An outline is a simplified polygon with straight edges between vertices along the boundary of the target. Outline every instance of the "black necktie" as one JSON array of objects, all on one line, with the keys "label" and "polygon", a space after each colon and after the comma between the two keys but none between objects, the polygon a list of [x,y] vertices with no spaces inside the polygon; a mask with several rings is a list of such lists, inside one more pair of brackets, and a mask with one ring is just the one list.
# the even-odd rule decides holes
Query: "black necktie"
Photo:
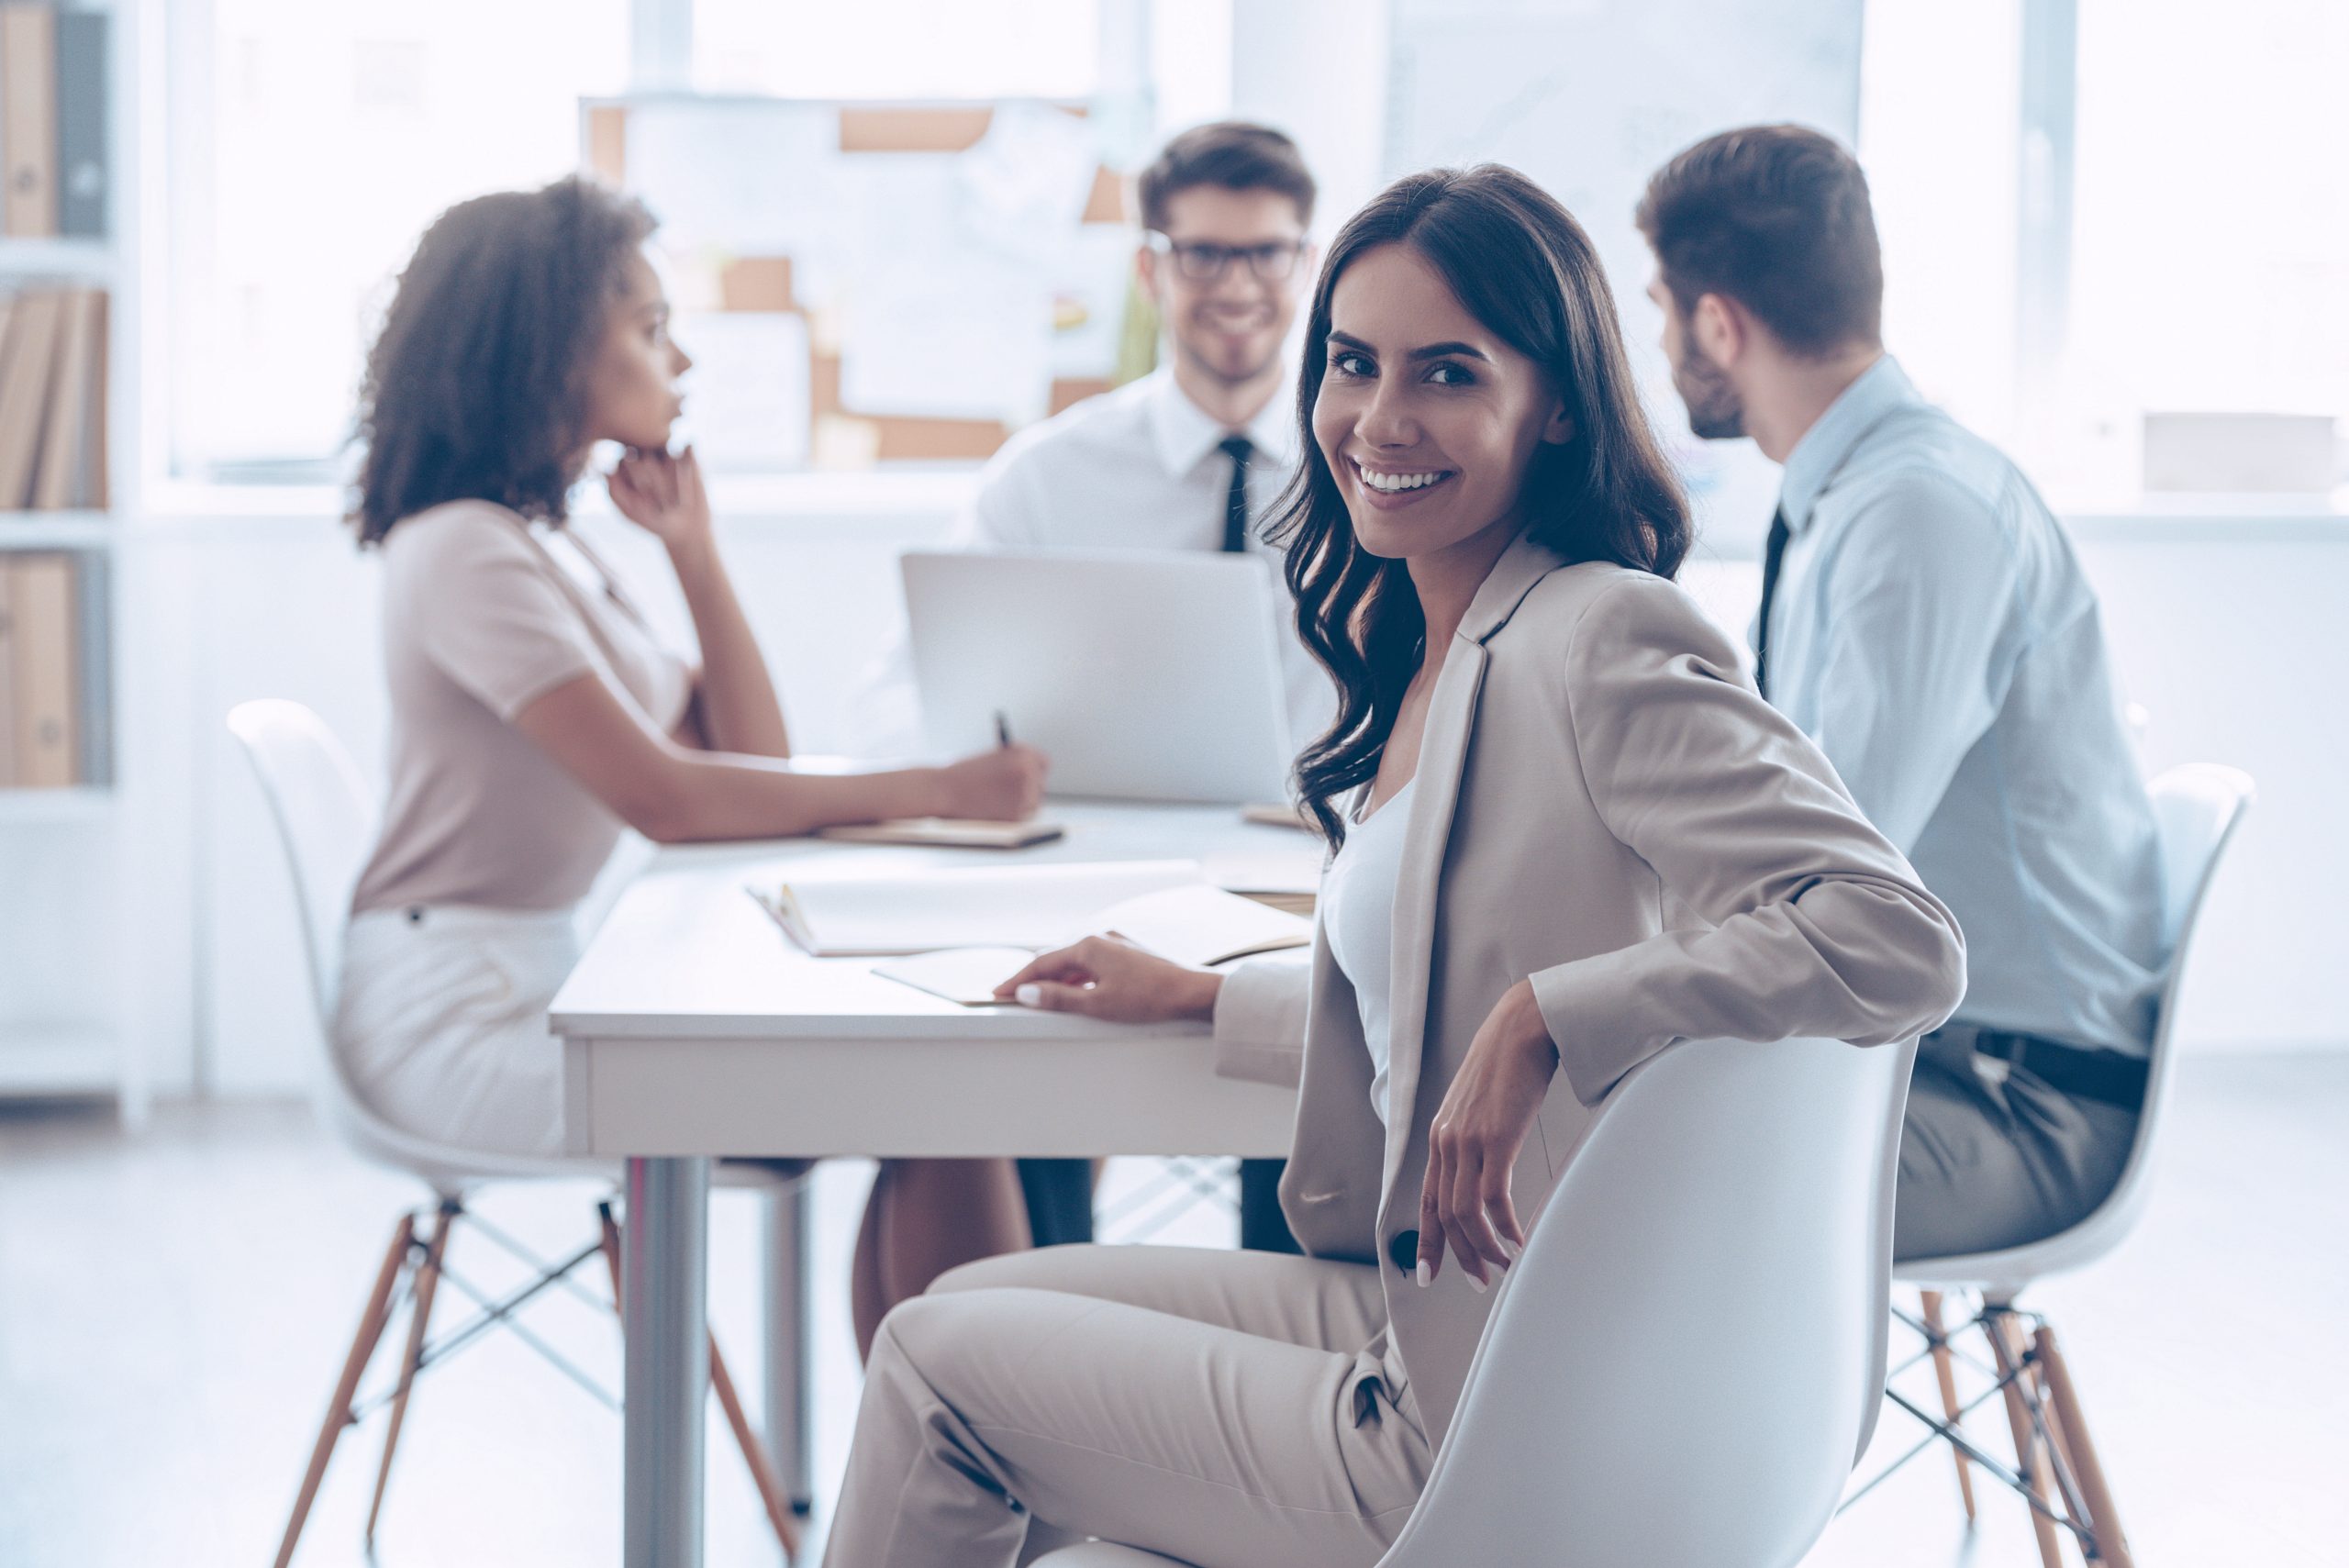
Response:
[{"label": "black necktie", "polygon": [[1756,641],[1755,675],[1757,688],[1765,700],[1768,695],[1767,673],[1772,606],[1785,550],[1790,532],[1782,506],[1775,515],[1767,537]]},{"label": "black necktie", "polygon": [[1239,552],[1246,549],[1249,515],[1247,494],[1247,477],[1252,445],[1247,437],[1234,434],[1219,443],[1219,450],[1230,457],[1232,465],[1226,502],[1222,550],[1226,552]]}]

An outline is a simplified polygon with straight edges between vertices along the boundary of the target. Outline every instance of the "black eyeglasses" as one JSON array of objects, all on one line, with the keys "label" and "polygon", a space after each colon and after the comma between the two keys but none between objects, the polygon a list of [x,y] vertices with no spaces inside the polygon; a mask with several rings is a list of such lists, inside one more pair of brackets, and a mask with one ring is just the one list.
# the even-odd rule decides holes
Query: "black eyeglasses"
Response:
[{"label": "black eyeglasses", "polygon": [[1208,242],[1177,242],[1162,234],[1152,234],[1149,240],[1155,252],[1171,257],[1179,274],[1188,282],[1208,283],[1219,278],[1233,261],[1244,261],[1255,278],[1276,283],[1295,276],[1306,250],[1302,241],[1280,240],[1248,246],[1230,246]]}]

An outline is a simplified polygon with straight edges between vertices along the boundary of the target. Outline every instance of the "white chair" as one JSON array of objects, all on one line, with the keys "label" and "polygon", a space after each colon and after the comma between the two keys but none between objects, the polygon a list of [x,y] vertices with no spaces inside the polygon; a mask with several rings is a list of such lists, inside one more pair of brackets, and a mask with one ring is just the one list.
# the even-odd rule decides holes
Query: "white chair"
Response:
[{"label": "white chair", "polygon": [[[1921,1286],[1923,1312],[1915,1323],[1934,1362],[1943,1407],[1940,1421],[1894,1390],[1891,1398],[1952,1443],[1967,1517],[1975,1513],[1968,1459],[2027,1497],[2045,1568],[2060,1568],[2060,1529],[2072,1534],[2088,1561],[2131,1568],[2132,1557],[2054,1332],[2043,1316],[2018,1312],[2015,1299],[2032,1282],[2096,1262],[2132,1230],[2147,1200],[2160,1126],[2175,1073],[2174,1028],[2176,1000],[2199,914],[2221,857],[2254,796],[2254,780],[2243,772],[2213,763],[2173,767],[2150,783],[2164,873],[2162,931],[2165,955],[2146,1091],[2129,1156],[2113,1190],[2086,1217],[2061,1233],[2021,1246],[1965,1256],[1903,1260],[1895,1270],[1898,1281]],[[1992,1397],[2004,1398],[2017,1450],[2018,1467],[2009,1472],[1969,1441],[1959,1428],[1963,1415]],[[1967,1406],[1958,1400],[1950,1334],[1978,1328],[1988,1341],[1997,1378],[1989,1392]],[[1984,1308],[1971,1322],[1945,1331],[1942,1313],[1943,1295],[1954,1289],[1979,1292]]]},{"label": "white chair", "polygon": [[[330,1046],[312,1082],[316,1114],[349,1149],[373,1163],[417,1177],[431,1193],[429,1229],[418,1236],[422,1207],[401,1216],[372,1288],[316,1443],[276,1558],[277,1568],[289,1564],[340,1434],[379,1403],[390,1410],[365,1535],[371,1548],[410,1393],[417,1374],[494,1326],[511,1329],[608,1404],[608,1396],[512,1318],[515,1309],[552,1286],[570,1288],[573,1272],[601,1255],[618,1278],[619,1236],[607,1201],[599,1204],[597,1237],[562,1260],[545,1261],[468,1209],[467,1198],[488,1184],[506,1181],[613,1179],[611,1165],[469,1151],[417,1137],[385,1122],[364,1104]],[[290,701],[265,699],[239,704],[227,723],[252,764],[280,833],[291,870],[312,991],[322,1032],[330,1038],[340,982],[343,929],[353,888],[375,838],[379,809],[347,751],[313,711]],[[713,1337],[710,1378],[786,1555],[798,1551],[798,1525],[741,1406]],[[447,1248],[460,1223],[521,1258],[537,1274],[529,1284],[497,1300],[472,1290],[443,1264]],[[410,1306],[406,1342],[395,1387],[381,1400],[355,1403],[360,1382],[396,1309],[404,1278]],[[433,1301],[443,1279],[473,1296],[480,1309],[471,1321],[428,1343]],[[737,1184],[774,1186],[774,1175],[753,1166],[730,1168]]]},{"label": "white chair", "polygon": [[[1572,1562],[1579,1568],[1780,1568],[1797,1562],[1818,1538],[1874,1425],[1885,1372],[1893,1181],[1912,1045],[1865,1051],[1826,1040],[1763,1044],[1718,1040],[1677,1043],[1640,1066],[1617,1090],[1555,1189],[1502,1288],[1427,1489],[1381,1568]],[[1091,1541],[1043,1556],[1038,1568],[1163,1568],[1168,1558]]]}]

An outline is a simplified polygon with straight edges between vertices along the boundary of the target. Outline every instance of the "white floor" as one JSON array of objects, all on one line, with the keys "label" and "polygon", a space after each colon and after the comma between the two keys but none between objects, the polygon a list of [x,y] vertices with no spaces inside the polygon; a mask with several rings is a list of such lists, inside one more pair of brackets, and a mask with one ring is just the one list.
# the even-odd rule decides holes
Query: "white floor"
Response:
[{"label": "white floor", "polygon": [[[174,1107],[131,1138],[103,1113],[0,1111],[0,1563],[11,1568],[243,1565],[268,1562],[364,1292],[409,1187],[344,1157],[295,1106]],[[2189,1062],[2162,1184],[2147,1222],[2121,1254],[2033,1299],[2058,1322],[2143,1564],[2340,1563],[2349,1534],[2349,1432],[2340,1413],[2349,1366],[2335,1311],[2349,1291],[2349,1055]],[[374,1557],[381,1564],[587,1564],[618,1562],[619,1425],[610,1412],[509,1336],[494,1334],[422,1385],[411,1408]],[[1932,1453],[1855,1505],[1809,1560],[1839,1568],[2021,1568],[2037,1561],[2021,1504],[1986,1492],[1983,1525],[1965,1530],[1946,1456]],[[845,1315],[844,1263],[867,1170],[844,1162],[818,1177],[819,1493],[838,1483],[857,1383]],[[714,1219],[713,1313],[742,1384],[757,1388],[753,1199],[721,1194]],[[368,1562],[361,1539],[383,1426],[379,1417],[345,1436],[296,1561],[319,1567]],[[707,1541],[711,1564],[766,1564],[775,1557],[742,1469],[713,1415]],[[484,1206],[490,1218],[550,1252],[589,1239],[595,1189],[572,1185],[506,1192]],[[618,1345],[610,1319],[582,1302],[556,1297],[527,1319],[560,1351],[616,1388]],[[516,1275],[479,1244],[451,1263],[492,1288]],[[1871,1462],[1906,1446],[1914,1428],[1893,1412]],[[1221,1227],[1202,1213],[1169,1236],[1195,1240]],[[1993,1406],[1982,1435],[1996,1452],[2005,1428]]]}]

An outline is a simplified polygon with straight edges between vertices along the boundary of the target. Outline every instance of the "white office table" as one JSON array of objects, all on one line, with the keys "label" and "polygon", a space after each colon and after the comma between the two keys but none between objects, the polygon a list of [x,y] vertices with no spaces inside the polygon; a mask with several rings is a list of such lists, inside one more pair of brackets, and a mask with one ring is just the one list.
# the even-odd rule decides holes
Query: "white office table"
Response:
[{"label": "white office table", "polygon": [[1294,1092],[1215,1076],[1204,1025],[1123,1026],[1018,1009],[964,1008],[871,973],[867,960],[811,960],[792,944],[743,891],[751,882],[863,871],[877,876],[973,865],[1295,852],[1312,841],[1291,830],[1244,825],[1233,808],[1054,804],[1046,814],[1070,827],[1063,840],[1012,854],[783,841],[666,850],[621,898],[552,1004],[551,1025],[563,1041],[569,1152],[626,1161],[628,1205],[622,1292],[626,1327],[624,1538],[626,1568],[696,1568],[701,1560],[707,1210],[711,1159],[719,1155],[1018,1156],[1214,1153],[1276,1157],[1289,1149]]}]

